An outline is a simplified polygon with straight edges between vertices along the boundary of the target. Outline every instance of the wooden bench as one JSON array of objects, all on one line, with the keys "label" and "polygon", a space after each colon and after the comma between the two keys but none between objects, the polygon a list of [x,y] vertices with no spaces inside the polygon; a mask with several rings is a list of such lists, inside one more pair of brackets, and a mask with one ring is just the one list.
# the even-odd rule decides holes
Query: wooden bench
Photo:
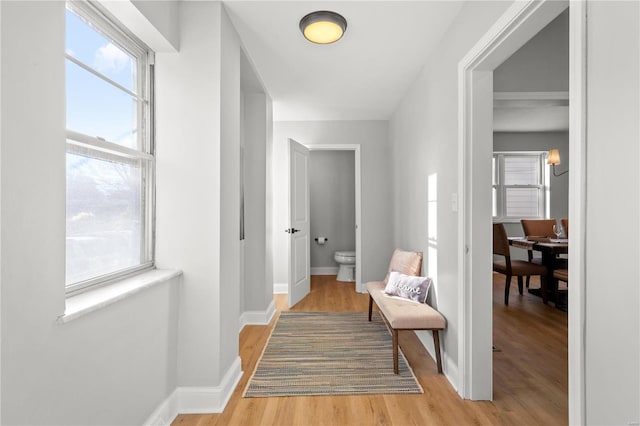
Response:
[{"label": "wooden bench", "polygon": [[[377,305],[392,334],[393,352],[393,361],[394,373],[398,375],[398,330],[431,330],[433,334],[434,346],[436,354],[437,371],[442,375],[442,367],[439,335],[439,331],[446,328],[446,320],[440,313],[427,304],[390,296],[384,293],[386,282],[382,281],[366,283],[366,287],[369,294],[369,313],[368,318],[370,322],[372,318],[373,301]],[[388,271],[397,271],[407,275],[419,275],[422,261],[422,253],[416,252],[407,252],[395,250]]]},{"label": "wooden bench", "polygon": [[374,300],[392,333],[393,351],[393,361],[394,373],[398,375],[398,330],[431,330],[433,334],[433,338],[436,355],[437,369],[438,373],[442,374],[442,368],[439,337],[439,330],[443,330],[446,326],[446,322],[443,316],[429,305],[386,295],[384,291],[385,286],[384,282],[368,282],[367,287],[370,296],[369,301],[369,322],[372,318],[372,311]]}]

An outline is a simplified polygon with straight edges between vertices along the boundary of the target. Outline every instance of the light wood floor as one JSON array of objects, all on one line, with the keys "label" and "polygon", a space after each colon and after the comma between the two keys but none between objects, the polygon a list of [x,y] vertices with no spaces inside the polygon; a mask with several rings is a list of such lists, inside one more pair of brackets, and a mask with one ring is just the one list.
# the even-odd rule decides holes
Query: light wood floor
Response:
[{"label": "light wood floor", "polygon": [[[219,414],[181,415],[176,418],[174,425],[388,425],[561,425],[568,424],[567,380],[567,314],[552,307],[543,305],[540,298],[527,294],[519,296],[516,284],[512,284],[509,307],[503,305],[504,276],[494,275],[493,291],[494,321],[494,394],[494,402],[477,402],[462,400],[444,376],[436,374],[436,365],[412,331],[400,332],[400,345],[425,392],[421,395],[329,396],[257,398],[242,398],[242,393],[252,373],[275,322],[275,317],[269,326],[246,326],[240,336],[240,352],[244,374],[223,413]],[[335,282],[335,276],[312,276],[311,293],[291,310],[298,311],[366,311],[368,306],[368,295],[355,293],[353,284]],[[278,312],[288,309],[286,295],[274,295]]]}]

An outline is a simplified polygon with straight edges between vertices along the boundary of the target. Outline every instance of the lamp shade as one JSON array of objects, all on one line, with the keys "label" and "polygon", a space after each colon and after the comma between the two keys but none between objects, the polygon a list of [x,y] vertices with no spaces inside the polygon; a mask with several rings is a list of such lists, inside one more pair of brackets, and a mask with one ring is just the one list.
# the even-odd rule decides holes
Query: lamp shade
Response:
[{"label": "lamp shade", "polygon": [[337,13],[329,11],[317,11],[305,15],[300,21],[299,27],[306,39],[317,44],[329,44],[338,41],[343,35],[346,29],[347,25],[346,19]]},{"label": "lamp shade", "polygon": [[548,165],[559,165],[561,164],[560,155],[558,149],[551,149],[549,152],[547,162]]}]

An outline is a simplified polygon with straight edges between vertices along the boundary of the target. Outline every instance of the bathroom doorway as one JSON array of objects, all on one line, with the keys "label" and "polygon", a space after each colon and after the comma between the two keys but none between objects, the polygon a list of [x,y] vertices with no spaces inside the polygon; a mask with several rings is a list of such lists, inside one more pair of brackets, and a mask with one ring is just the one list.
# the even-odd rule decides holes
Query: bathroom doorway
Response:
[{"label": "bathroom doorway", "polygon": [[352,267],[344,266],[341,275],[346,281],[355,281],[356,292],[363,292],[361,278],[361,231],[360,145],[307,145],[310,152],[309,180],[310,188],[310,233],[311,275],[338,275],[339,265],[334,258],[337,251],[341,257],[350,254],[341,252],[355,252],[355,272]]}]

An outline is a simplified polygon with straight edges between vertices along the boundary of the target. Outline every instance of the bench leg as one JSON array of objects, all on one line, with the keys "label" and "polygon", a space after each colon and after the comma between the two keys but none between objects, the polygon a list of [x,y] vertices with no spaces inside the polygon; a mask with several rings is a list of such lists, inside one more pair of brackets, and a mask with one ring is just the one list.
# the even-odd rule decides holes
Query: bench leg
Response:
[{"label": "bench leg", "polygon": [[371,321],[372,319],[372,311],[373,299],[371,295],[370,294],[369,301],[368,316],[368,320]]},{"label": "bench leg", "polygon": [[392,328],[393,355],[393,360],[394,374],[398,374],[399,372],[398,359],[398,330]]},{"label": "bench leg", "polygon": [[432,330],[433,337],[434,343],[434,347],[436,354],[437,370],[439,374],[443,374],[442,368],[441,353],[440,349],[439,334],[438,330]]}]

